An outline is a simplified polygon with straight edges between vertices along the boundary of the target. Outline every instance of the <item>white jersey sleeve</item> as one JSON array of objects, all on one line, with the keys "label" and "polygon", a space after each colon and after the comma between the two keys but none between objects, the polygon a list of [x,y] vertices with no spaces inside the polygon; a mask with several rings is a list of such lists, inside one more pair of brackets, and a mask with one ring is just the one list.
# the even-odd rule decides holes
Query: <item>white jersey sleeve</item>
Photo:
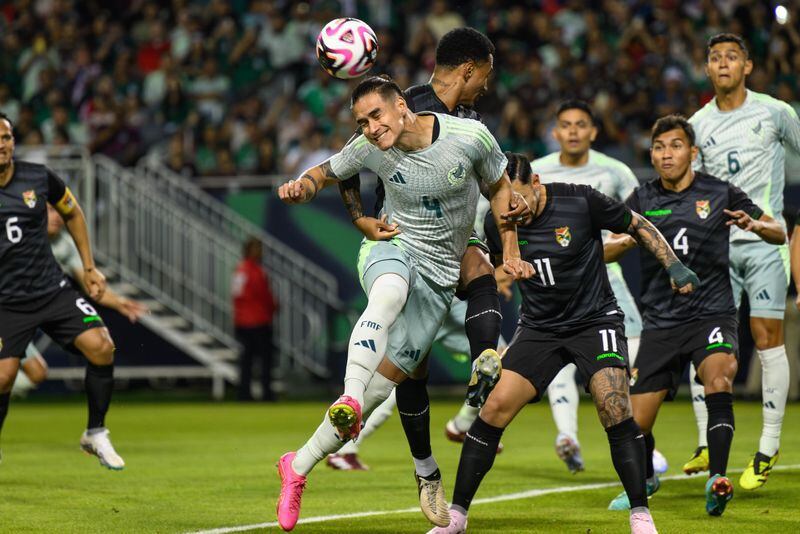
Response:
[{"label": "white jersey sleeve", "polygon": [[506,169],[507,163],[507,159],[499,145],[494,137],[484,125],[478,121],[474,121],[477,125],[477,132],[481,141],[479,150],[475,155],[474,165],[477,173],[485,184],[492,185],[499,181]]},{"label": "white jersey sleeve", "polygon": [[800,153],[800,118],[795,110],[788,104],[784,103],[779,108],[779,112],[776,121],[780,135],[785,145],[791,147],[795,152]]},{"label": "white jersey sleeve", "polygon": [[354,175],[364,168],[369,168],[374,171],[377,164],[379,162],[381,153],[379,149],[370,143],[362,133],[343,147],[341,151],[331,157],[328,161],[334,174],[341,180],[346,179]]}]

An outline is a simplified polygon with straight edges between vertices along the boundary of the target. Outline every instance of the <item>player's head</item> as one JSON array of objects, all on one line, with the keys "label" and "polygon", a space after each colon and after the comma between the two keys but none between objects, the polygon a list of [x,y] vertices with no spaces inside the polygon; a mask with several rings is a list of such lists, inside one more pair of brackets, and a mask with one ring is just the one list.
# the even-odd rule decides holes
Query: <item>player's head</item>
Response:
[{"label": "player's head", "polygon": [[447,33],[439,40],[436,51],[436,68],[447,70],[456,74],[457,86],[459,93],[458,104],[470,106],[474,105],[475,101],[488,90],[488,79],[492,72],[495,48],[490,39],[479,31],[469,27],[455,28]]},{"label": "player's head", "polygon": [[243,257],[246,259],[253,259],[257,261],[261,261],[262,257],[263,247],[261,240],[254,236],[252,236],[247,238],[243,244]]},{"label": "player's head", "polygon": [[53,206],[47,203],[47,215],[48,213],[47,232],[49,238],[54,238],[60,234],[64,226],[64,222],[61,216]]},{"label": "player's head", "polygon": [[9,117],[4,113],[0,111],[0,169],[4,168],[12,161],[15,145],[13,133],[13,124]]},{"label": "player's head", "polygon": [[355,119],[368,141],[383,151],[387,150],[395,144],[404,130],[408,108],[401,89],[393,80],[383,77],[374,76],[363,79],[355,88],[351,97],[351,110]]},{"label": "player's head", "polygon": [[748,50],[744,41],[740,36],[732,33],[721,33],[711,37],[707,43],[706,56],[706,72],[716,91],[727,93],[744,86],[745,77],[752,72],[753,64],[750,59]]},{"label": "player's head", "polygon": [[684,116],[675,114],[659,118],[655,123],[651,132],[651,161],[661,179],[670,182],[677,182],[686,176],[691,170],[691,164],[699,152],[695,144],[695,133],[692,126]]},{"label": "player's head", "polygon": [[560,104],[556,113],[556,124],[552,134],[561,147],[561,152],[574,156],[580,156],[588,152],[597,135],[597,131],[593,113],[587,102],[576,99],[565,100]]}]

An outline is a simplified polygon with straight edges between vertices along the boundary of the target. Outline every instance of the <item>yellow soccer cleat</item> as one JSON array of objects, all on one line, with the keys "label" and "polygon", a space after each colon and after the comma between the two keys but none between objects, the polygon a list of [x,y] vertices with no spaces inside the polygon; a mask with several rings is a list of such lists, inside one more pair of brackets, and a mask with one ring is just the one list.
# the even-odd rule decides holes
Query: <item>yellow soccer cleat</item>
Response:
[{"label": "yellow soccer cleat", "polygon": [[709,463],[708,448],[704,446],[700,446],[694,451],[693,455],[689,461],[685,463],[682,469],[685,474],[689,475],[709,470]]},{"label": "yellow soccer cleat", "polygon": [[777,451],[774,456],[769,457],[757,451],[739,479],[739,483],[742,488],[748,490],[754,490],[759,488],[765,484],[770,473],[773,467],[777,462],[779,455]]}]

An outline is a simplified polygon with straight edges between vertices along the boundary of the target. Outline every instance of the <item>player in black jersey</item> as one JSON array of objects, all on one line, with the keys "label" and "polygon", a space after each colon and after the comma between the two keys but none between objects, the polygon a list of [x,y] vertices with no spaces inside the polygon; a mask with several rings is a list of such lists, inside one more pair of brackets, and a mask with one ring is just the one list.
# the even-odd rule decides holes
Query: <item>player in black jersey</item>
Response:
[{"label": "player in black jersey", "polygon": [[[698,152],[692,125],[683,116],[671,115],[657,120],[652,131],[651,161],[659,177],[636,188],[626,202],[631,209],[646,216],[667,239],[680,259],[701,278],[703,284],[689,295],[675,294],[666,288],[667,280],[652,257],[641,256],[643,328],[639,357],[632,371],[631,396],[635,420],[644,433],[648,452],[647,463],[648,493],[654,492],[659,485],[653,471],[652,452],[655,442],[651,432],[661,402],[673,399],[686,366],[692,361],[697,369],[697,380],[703,384],[709,416],[707,434],[709,454],[710,476],[706,484],[706,511],[712,515],[721,515],[733,494],[733,486],[725,476],[734,427],[732,387],[737,368],[738,324],[729,275],[729,236],[732,225],[756,234],[768,243],[783,244],[786,238],[783,228],[751,201],[743,191],[730,183],[693,170],[691,164]],[[606,247],[606,261],[614,261],[635,242],[626,237],[610,240]],[[614,509],[627,508],[627,496],[622,494],[611,504]]]},{"label": "player in black jersey", "polygon": [[[437,46],[435,67],[430,83],[411,87],[403,93],[409,109],[414,112],[429,111],[479,120],[479,116],[471,106],[488,89],[488,79],[493,69],[494,46],[486,36],[471,28],[458,28],[444,35]],[[465,326],[475,370],[485,370],[468,392],[469,402],[475,406],[480,405],[499,376],[500,360],[496,352],[502,317],[494,272],[484,244],[473,236],[462,260],[461,268],[460,295],[466,295],[467,301]],[[436,465],[431,453],[429,397],[427,391],[427,362],[396,388],[397,409],[415,461],[418,465]],[[379,180],[375,217],[365,216],[361,201],[358,176],[340,182],[341,194],[353,222],[369,241],[389,239],[401,230],[378,219],[383,207],[383,187]],[[508,215],[513,218],[522,215],[527,205],[519,201]],[[438,470],[417,468],[419,477],[438,476]],[[477,407],[466,406],[463,410],[477,411]],[[450,437],[463,439],[463,434]]]},{"label": "player in black jersey", "polygon": [[6,115],[0,114],[0,245],[0,427],[7,416],[10,392],[19,367],[20,359],[36,330],[40,328],[63,347],[76,349],[88,359],[85,381],[89,415],[87,428],[80,440],[81,447],[100,459],[101,464],[112,469],[122,469],[125,463],[112,447],[104,421],[113,390],[113,341],[94,307],[70,286],[53,255],[47,233],[47,203],[51,204],[61,214],[81,256],[84,281],[91,297],[97,299],[104,293],[106,284],[104,276],[95,266],[83,212],[69,189],[60,178],[44,166],[13,159],[14,148],[13,125]]},{"label": "player in black jersey", "polygon": [[[629,521],[633,533],[654,533],[655,528],[647,506],[645,487],[645,447],[640,430],[633,418],[628,391],[627,347],[622,314],[611,289],[603,260],[602,229],[628,233],[650,252],[669,274],[664,283],[687,293],[699,284],[697,276],[682,263],[652,224],[620,202],[614,200],[585,185],[558,183],[541,184],[537,175],[532,175],[529,162],[524,156],[511,154],[507,170],[514,188],[526,198],[533,213],[517,228],[522,257],[535,266],[536,275],[519,283],[523,299],[518,327],[504,358],[502,376],[468,432],[462,450],[450,514],[452,524],[442,529],[433,529],[431,533],[452,534],[465,532],[467,511],[481,481],[493,464],[497,445],[506,427],[527,403],[538,401],[555,375],[568,363],[574,363],[588,379],[587,389],[592,395],[610,444],[613,464],[633,504]],[[486,218],[486,234],[491,252],[496,255],[500,243],[497,227]]]}]

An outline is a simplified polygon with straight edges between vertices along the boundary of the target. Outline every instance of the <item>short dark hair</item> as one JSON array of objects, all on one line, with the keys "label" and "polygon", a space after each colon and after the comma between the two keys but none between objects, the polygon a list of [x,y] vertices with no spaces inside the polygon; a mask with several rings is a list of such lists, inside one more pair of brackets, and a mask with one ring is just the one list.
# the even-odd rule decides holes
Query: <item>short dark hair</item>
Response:
[{"label": "short dark hair", "polygon": [[0,120],[4,120],[8,122],[13,132],[14,124],[12,120],[11,120],[7,114],[1,111],[0,112]]},{"label": "short dark hair", "polygon": [[587,114],[594,125],[596,123],[594,114],[590,106],[586,101],[579,99],[567,99],[569,100],[562,101],[559,106],[556,113],[556,117],[560,116],[560,114],[568,110],[575,109],[581,110]]},{"label": "short dark hair", "polygon": [[508,151],[505,154],[507,161],[506,171],[511,181],[518,181],[523,184],[529,184],[531,181],[532,173],[530,161],[525,155]]},{"label": "short dark hair", "polygon": [[403,97],[403,93],[400,87],[392,79],[387,76],[372,76],[362,80],[356,87],[351,96],[351,109],[358,100],[368,94],[375,92],[379,93],[386,100],[396,97]]},{"label": "short dark hair", "polygon": [[706,57],[708,57],[713,46],[720,43],[731,42],[737,44],[744,53],[745,57],[749,59],[749,53],[745,41],[740,35],[732,33],[719,33],[709,38],[706,49]]},{"label": "short dark hair", "polygon": [[242,248],[242,252],[244,257],[248,257],[253,247],[258,246],[262,246],[261,240],[255,236],[248,236],[243,243]]},{"label": "short dark hair", "polygon": [[469,27],[463,27],[451,30],[442,37],[437,45],[435,58],[437,66],[453,68],[469,61],[480,63],[488,61],[490,55],[495,53],[495,47],[488,37],[476,29]]},{"label": "short dark hair", "polygon": [[682,129],[685,133],[689,141],[691,146],[695,146],[695,133],[693,127],[683,115],[677,114],[672,114],[660,118],[655,122],[651,131],[651,143],[654,142],[657,137],[666,132],[676,129]]}]

